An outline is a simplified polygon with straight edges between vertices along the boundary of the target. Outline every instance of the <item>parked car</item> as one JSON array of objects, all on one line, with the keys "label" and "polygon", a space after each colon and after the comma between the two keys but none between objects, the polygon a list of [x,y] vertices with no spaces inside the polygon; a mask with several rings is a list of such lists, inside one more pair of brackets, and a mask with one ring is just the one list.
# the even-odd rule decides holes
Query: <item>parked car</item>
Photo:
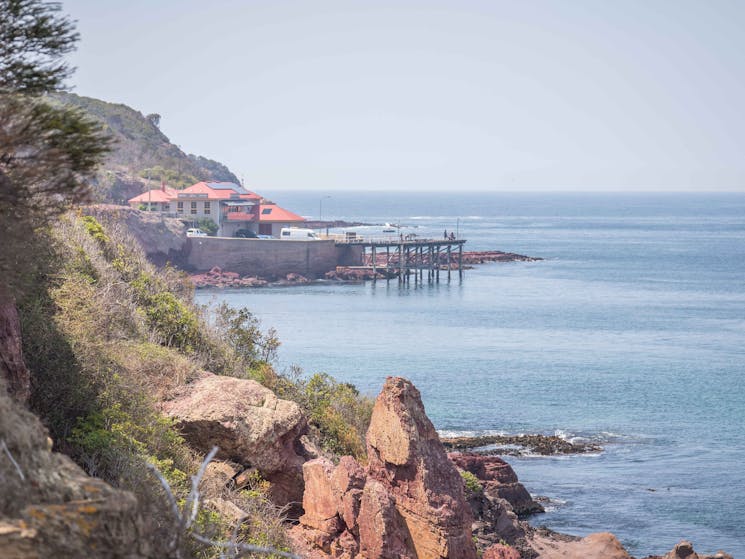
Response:
[{"label": "parked car", "polygon": [[284,240],[305,241],[319,240],[318,236],[312,229],[300,228],[282,228],[280,234],[280,239]]},{"label": "parked car", "polygon": [[235,233],[234,237],[241,238],[258,238],[258,234],[253,231],[248,229],[238,229]]},{"label": "parked car", "polygon": [[202,237],[207,236],[207,233],[198,228],[189,228],[186,233],[187,237]]}]

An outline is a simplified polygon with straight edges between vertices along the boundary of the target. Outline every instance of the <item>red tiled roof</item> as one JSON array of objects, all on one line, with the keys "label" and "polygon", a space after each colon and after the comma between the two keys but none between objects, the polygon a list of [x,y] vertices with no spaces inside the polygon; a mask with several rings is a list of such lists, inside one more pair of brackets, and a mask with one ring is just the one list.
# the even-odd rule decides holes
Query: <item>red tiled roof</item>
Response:
[{"label": "red tiled roof", "polygon": [[154,189],[132,198],[128,201],[130,204],[135,203],[146,203],[150,202],[157,203],[169,202],[175,198],[177,190],[166,186],[164,191],[160,189]]},{"label": "red tiled roof", "polygon": [[[251,200],[256,201],[260,200],[260,196],[241,187],[232,183],[208,182],[202,181],[190,186],[187,189],[179,190],[169,187],[165,187],[165,192],[160,189],[155,189],[151,191],[150,201],[155,202],[167,202],[177,200],[180,193],[191,194],[199,194],[206,195],[199,198],[203,200],[227,200],[232,199]],[[147,203],[148,199],[148,193],[143,193],[127,201],[131,204],[134,203]]]},{"label": "red tiled roof", "polygon": [[259,219],[260,223],[275,222],[304,222],[306,219],[275,204],[263,204],[260,206]]},{"label": "red tiled roof", "polygon": [[[202,181],[188,187],[180,192],[187,194],[207,194],[207,200],[214,200],[229,199],[237,193],[236,191],[227,186],[233,183],[209,183]],[[239,199],[250,200],[257,200],[261,198],[258,195],[252,192],[245,190],[245,194],[239,194]],[[226,188],[213,188],[209,185],[224,185]]]}]

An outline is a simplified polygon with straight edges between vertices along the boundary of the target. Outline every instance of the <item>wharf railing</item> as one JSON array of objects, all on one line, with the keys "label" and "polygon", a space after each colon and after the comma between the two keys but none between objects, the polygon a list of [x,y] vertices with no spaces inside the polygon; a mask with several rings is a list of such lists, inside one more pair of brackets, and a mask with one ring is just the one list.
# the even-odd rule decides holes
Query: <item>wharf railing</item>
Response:
[{"label": "wharf railing", "polygon": [[[459,277],[463,278],[462,252],[466,239],[446,238],[439,239],[419,237],[414,234],[366,237],[355,234],[342,234],[322,235],[321,238],[334,240],[337,245],[357,247],[361,249],[359,265],[353,267],[371,270],[374,279],[378,271],[385,272],[386,278],[397,277],[400,282],[409,283],[413,274],[416,283],[424,281],[425,270],[429,281],[440,281],[440,271],[446,271],[448,280],[454,267],[458,270]],[[455,248],[458,254],[453,254]]]}]

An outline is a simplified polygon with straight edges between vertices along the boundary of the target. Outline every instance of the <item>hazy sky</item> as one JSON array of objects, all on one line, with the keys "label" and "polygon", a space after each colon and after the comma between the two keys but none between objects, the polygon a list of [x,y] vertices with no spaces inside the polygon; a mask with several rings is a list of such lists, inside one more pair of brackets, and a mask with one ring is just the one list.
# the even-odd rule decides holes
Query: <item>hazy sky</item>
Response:
[{"label": "hazy sky", "polygon": [[82,40],[71,61],[79,68],[72,81],[75,92],[162,114],[161,129],[183,150],[223,161],[253,189],[313,188],[317,189],[386,188],[475,190],[745,190],[745,2],[736,0],[552,1],[370,1],[67,0],[62,8],[77,20]]}]

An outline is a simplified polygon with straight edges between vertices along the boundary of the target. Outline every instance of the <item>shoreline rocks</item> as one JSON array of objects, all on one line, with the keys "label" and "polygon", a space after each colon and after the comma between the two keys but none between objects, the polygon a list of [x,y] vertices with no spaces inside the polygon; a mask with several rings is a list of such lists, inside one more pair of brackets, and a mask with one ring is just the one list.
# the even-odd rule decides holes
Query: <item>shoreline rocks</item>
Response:
[{"label": "shoreline rocks", "polygon": [[450,453],[447,457],[461,470],[473,474],[481,483],[483,492],[494,497],[503,499],[507,501],[516,515],[521,517],[545,512],[543,506],[534,500],[524,486],[519,482],[516,474],[511,466],[498,456],[488,456],[471,453]]},{"label": "shoreline rocks", "polygon": [[470,437],[462,437],[442,438],[442,445],[449,450],[465,451],[490,456],[498,455],[521,456],[527,454],[556,455],[592,453],[602,452],[603,448],[595,443],[579,443],[571,442],[554,435],[523,434],[519,435],[489,435]]},{"label": "shoreline rocks", "polygon": [[[320,280],[305,277],[300,274],[292,273],[280,278],[264,278],[253,276],[241,276],[235,272],[225,271],[216,265],[208,272],[195,274],[191,274],[190,278],[197,289],[212,288],[252,288],[272,286],[287,286],[308,284]],[[397,277],[395,272],[385,270],[385,261],[379,261],[381,267],[374,272],[370,269],[340,266],[326,273],[322,279],[327,281],[359,283],[364,281],[393,279]],[[464,269],[480,264],[491,262],[514,262],[519,261],[530,262],[543,260],[540,258],[498,251],[468,251],[463,253],[463,263]],[[458,270],[458,261],[452,261],[450,265],[451,270]],[[440,269],[447,270],[447,264],[441,264]]]}]

